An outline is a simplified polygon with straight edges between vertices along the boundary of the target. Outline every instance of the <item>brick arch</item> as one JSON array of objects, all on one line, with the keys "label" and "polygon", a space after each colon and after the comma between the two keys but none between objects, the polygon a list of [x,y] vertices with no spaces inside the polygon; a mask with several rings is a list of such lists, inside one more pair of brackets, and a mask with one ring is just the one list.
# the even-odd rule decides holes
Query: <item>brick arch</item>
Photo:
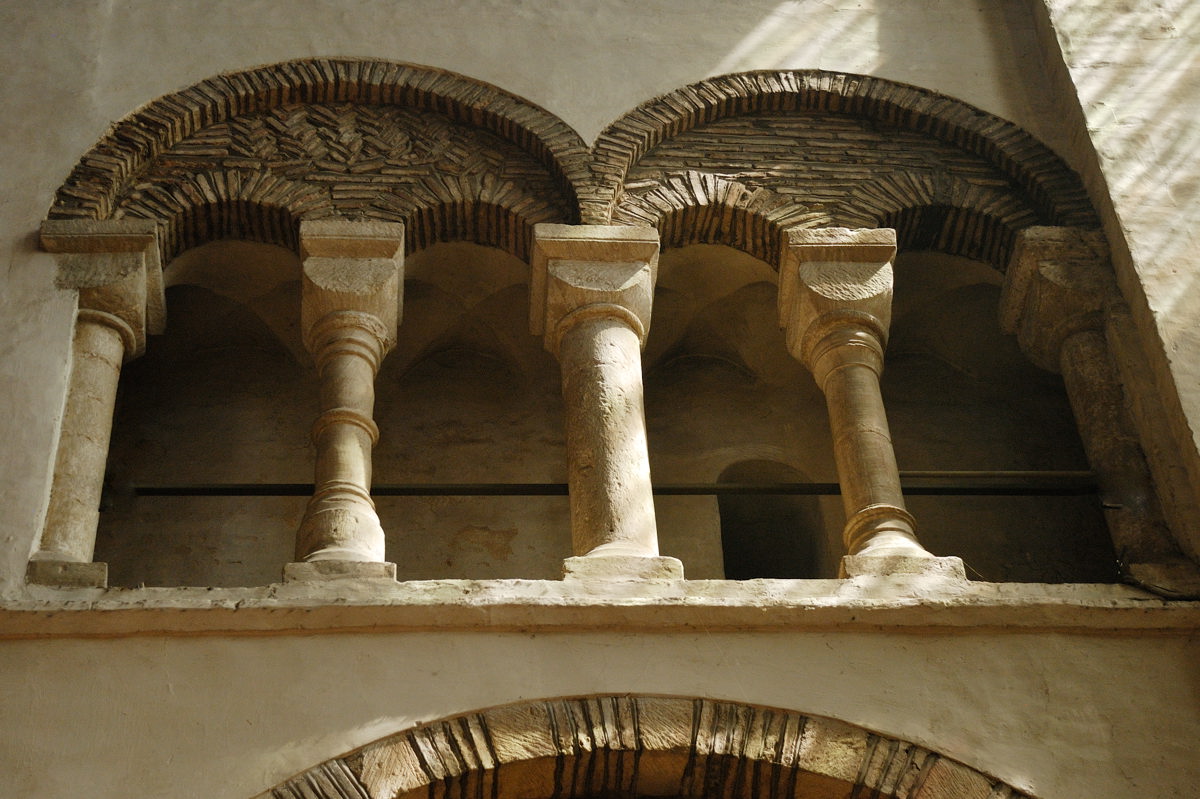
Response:
[{"label": "brick arch", "polygon": [[886,227],[895,229],[900,250],[935,250],[989,263],[1000,272],[1005,271],[1019,230],[1039,224],[1036,212],[1011,192],[993,187],[975,184],[956,178],[906,174],[902,180],[889,175],[864,182],[847,198],[836,221],[837,225],[849,227]]},{"label": "brick arch", "polygon": [[583,220],[598,223],[611,218],[621,198],[622,188],[629,171],[656,145],[699,127],[728,118],[762,113],[784,115],[808,112],[828,112],[855,117],[900,130],[920,133],[984,159],[1009,179],[1041,216],[1041,223],[1096,228],[1099,220],[1079,179],[1053,152],[1015,125],[955,99],[923,89],[875,77],[811,70],[753,72],[721,76],[701,81],[645,103],[611,124],[599,137],[594,148],[597,181],[581,199]]},{"label": "brick arch", "polygon": [[722,244],[738,249],[777,267],[782,231],[792,227],[824,227],[835,223],[827,214],[815,212],[793,199],[766,188],[753,188],[742,182],[717,175],[690,170],[670,175],[665,181],[642,186],[629,187],[614,210],[611,221],[616,224],[651,225],[660,231],[663,248],[685,246],[698,243]]},{"label": "brick arch", "polygon": [[218,238],[238,238],[297,249],[299,220],[304,217],[329,215],[332,211],[322,197],[303,183],[262,174],[246,175],[235,171],[214,170],[195,173],[170,184],[146,186],[143,190],[143,204],[121,210],[119,217],[149,218],[158,222],[161,229],[161,248],[165,263],[183,251]]},{"label": "brick arch", "polygon": [[256,798],[263,799],[451,799],[466,796],[511,799],[662,796],[713,799],[800,799],[817,796],[870,796],[879,799],[960,799],[967,796],[994,799],[1029,799],[1013,787],[933,751],[836,720],[782,710],[714,700],[624,695],[536,701],[490,709],[422,724],[313,767]]},{"label": "brick arch", "polygon": [[[547,203],[558,208],[553,221],[576,221],[576,194],[590,174],[588,150],[573,130],[552,114],[496,87],[445,71],[394,62],[353,59],[306,59],[216,76],[147,104],[119,122],[82,158],[58,191],[49,218],[106,219],[133,216],[163,219],[188,216],[187,207],[219,206],[235,193],[221,181],[257,184],[264,206],[284,206],[266,184],[272,179],[311,184],[325,162],[334,164],[316,179],[322,181],[337,214],[350,217],[393,218],[369,202],[375,195],[386,195],[387,185],[371,186],[369,171],[383,183],[410,180],[417,171],[404,149],[412,117],[437,117],[457,130],[474,131],[482,140],[460,148],[479,163],[447,163],[445,157],[464,160],[463,153],[427,154],[423,184],[436,179],[454,203],[507,206]],[[367,142],[367,148],[342,148],[336,138],[344,131],[339,115],[351,118],[352,133]],[[194,241],[230,230],[179,232],[180,241]],[[471,189],[508,195],[505,201],[465,193]],[[320,198],[311,200],[305,215],[323,215]],[[496,190],[484,185],[482,174],[493,168]],[[508,175],[496,163],[505,159],[517,163]],[[381,148],[396,156],[399,164],[379,155]],[[240,150],[230,150],[231,137],[237,137]],[[252,226],[247,238],[262,232]],[[418,238],[437,239],[434,231]],[[430,133],[431,142],[445,133]],[[397,123],[396,114],[409,114]]]},{"label": "brick arch", "polygon": [[542,222],[562,222],[561,210],[552,203],[520,192],[505,193],[500,184],[484,184],[467,187],[467,192],[460,195],[441,181],[429,180],[421,183],[416,192],[390,193],[379,201],[379,207],[387,206],[390,218],[406,221],[406,251],[410,254],[441,242],[467,241],[504,250],[518,258],[527,262],[532,245],[533,225]]}]

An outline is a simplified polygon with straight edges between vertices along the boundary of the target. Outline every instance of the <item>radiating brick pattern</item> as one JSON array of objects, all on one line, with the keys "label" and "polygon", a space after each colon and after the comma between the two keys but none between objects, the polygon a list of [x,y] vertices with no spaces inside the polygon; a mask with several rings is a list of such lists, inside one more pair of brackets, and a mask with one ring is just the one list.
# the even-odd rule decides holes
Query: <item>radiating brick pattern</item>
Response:
[{"label": "radiating brick pattern", "polygon": [[865,799],[1029,799],[1025,794],[962,764],[911,743],[881,736],[842,722],[783,710],[710,700],[623,695],[550,700],[507,706],[421,725],[310,769],[263,795],[259,799],[399,799],[580,799],[598,797],[675,796],[696,799],[801,799],[831,796]]},{"label": "radiating brick pattern", "polygon": [[[588,193],[580,196],[584,222],[611,217],[630,170],[662,143],[676,141],[689,131],[735,117],[774,115],[790,117],[824,113],[861,119],[882,129],[917,133],[982,159],[1008,179],[1037,213],[1042,224],[1096,227],[1099,221],[1078,178],[1056,155],[1018,127],[954,99],[925,90],[872,77],[816,71],[764,71],[718,77],[702,81],[650,101],[613,123],[599,138],[593,150],[596,181]],[[797,154],[780,141],[775,155]],[[772,146],[765,134],[757,143]]]},{"label": "radiating brick pattern", "polygon": [[296,219],[331,216],[408,221],[410,251],[445,239],[464,238],[504,248],[522,257],[527,251],[529,227],[536,222],[569,220],[573,212],[569,199],[561,195],[552,175],[528,153],[489,132],[453,123],[441,114],[397,107],[347,104],[286,105],[263,112],[242,115],[201,129],[162,153],[115,199],[114,217],[131,216],[167,220],[165,247],[168,256],[216,237],[241,237],[292,246]]},{"label": "radiating brick pattern", "polygon": [[310,59],[218,76],[150,103],[119,122],[80,162],[57,194],[50,218],[147,217],[162,222],[166,257],[213,238],[238,237],[295,247],[298,219],[333,216],[405,221],[409,251],[443,240],[467,239],[527,256],[532,225],[541,221],[651,224],[661,229],[666,247],[696,242],[726,243],[776,263],[780,230],[795,226],[888,226],[897,228],[901,246],[940,249],[1004,266],[1016,231],[1033,223],[1095,228],[1097,219],[1077,178],[1055,155],[1015,126],[950,98],[880,79],[815,71],[760,72],[709,79],[651,101],[612,123],[590,151],[569,127],[549,113],[497,88],[443,71],[390,62],[346,59]]},{"label": "radiating brick pattern", "polygon": [[1012,179],[982,157],[921,133],[834,113],[805,111],[786,115],[762,113],[731,117],[691,128],[647,151],[629,172],[613,220],[633,224],[653,224],[663,231],[664,247],[706,241],[737,247],[775,264],[780,230],[792,226],[896,227],[901,247],[937,249],[991,262],[1002,270],[1016,230],[1042,222],[1042,216]]},{"label": "radiating brick pattern", "polygon": [[[378,211],[378,218],[396,218],[396,210],[424,203],[478,204],[483,218],[463,207],[426,215],[409,234],[419,241],[504,222],[496,208],[517,205],[512,214],[538,222],[521,203],[574,208],[576,187],[589,179],[588,152],[576,133],[551,114],[493,86],[439,70],[392,62],[346,59],[310,59],[218,76],[153,101],[120,122],[82,159],[58,193],[49,217],[107,219],[122,214],[121,205],[140,189],[139,202],[165,202],[165,209],[183,217],[206,217],[215,225],[227,224],[247,237],[276,241],[287,214],[275,210],[275,218],[251,218],[256,203],[272,209],[294,208],[306,215],[323,213],[321,191],[303,189],[277,169],[260,169],[264,160],[301,156],[299,166],[310,148],[329,151],[309,161],[319,169],[334,166],[317,185],[339,185],[338,199],[353,206],[366,191],[359,180],[335,181],[328,174],[361,175],[368,167],[353,141],[358,136],[367,147],[389,119],[383,108],[429,111],[452,129],[474,129],[484,136],[476,144],[508,143],[504,154],[519,151],[548,176],[519,200],[511,200],[518,190],[495,175],[462,183],[469,171],[440,171],[419,183],[413,198],[392,200],[392,214]],[[164,166],[160,157],[175,154],[176,146],[197,136],[211,147],[225,129],[240,138],[228,153],[217,143],[220,158],[234,164],[193,171],[170,188],[155,192],[145,181]],[[271,120],[292,128],[302,147],[268,155],[275,135]],[[306,106],[328,108],[324,118],[302,120],[291,117]],[[341,127],[348,106],[356,109],[358,129],[348,131]],[[176,223],[180,244],[186,243],[188,226]],[[316,140],[306,137],[305,122],[315,127]],[[575,221],[571,210],[554,221]],[[336,142],[345,132],[351,140],[341,147]],[[548,179],[554,191],[540,193]],[[401,145],[397,137],[386,145]]]}]

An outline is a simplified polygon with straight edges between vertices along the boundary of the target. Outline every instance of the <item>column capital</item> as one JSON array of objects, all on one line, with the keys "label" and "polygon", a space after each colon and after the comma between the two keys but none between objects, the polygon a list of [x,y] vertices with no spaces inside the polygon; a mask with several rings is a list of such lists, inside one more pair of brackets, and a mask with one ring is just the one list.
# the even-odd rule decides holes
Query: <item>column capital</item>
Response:
[{"label": "column capital", "polygon": [[1000,303],[1000,323],[1004,332],[1017,335],[1021,348],[1036,365],[1058,373],[1063,342],[1077,333],[1102,327],[1106,310],[1121,299],[1110,264],[1108,251],[1102,232],[1068,227],[1035,226],[1020,231],[1005,274]]},{"label": "column capital", "polygon": [[878,352],[881,359],[890,324],[893,277],[892,262],[896,253],[896,235],[893,229],[862,229],[826,228],[822,229],[791,229],[784,231],[781,252],[779,299],[780,324],[784,328],[789,351],[814,371],[821,344],[832,332],[843,332],[876,339],[862,342]]},{"label": "column capital", "polygon": [[300,246],[303,264],[301,315],[302,332],[307,347],[316,354],[322,329],[329,327],[327,321],[333,313],[349,325],[358,319],[364,328],[379,338],[383,352],[394,346],[401,314],[403,284],[404,224],[372,221],[330,220],[305,220],[300,225]]},{"label": "column capital", "polygon": [[43,249],[56,255],[59,269],[56,278],[57,287],[79,291],[78,306],[81,315],[118,330],[123,338],[126,360],[144,352],[147,333],[161,333],[165,326],[165,304],[162,275],[162,259],[158,241],[157,225],[153,220],[128,218],[116,220],[45,220],[41,226],[40,241]]},{"label": "column capital", "polygon": [[534,227],[531,281],[530,326],[532,334],[543,336],[546,348],[557,355],[562,334],[580,319],[604,316],[623,319],[634,331],[643,347],[649,327],[659,252],[659,235],[655,228],[628,226],[539,224]]}]

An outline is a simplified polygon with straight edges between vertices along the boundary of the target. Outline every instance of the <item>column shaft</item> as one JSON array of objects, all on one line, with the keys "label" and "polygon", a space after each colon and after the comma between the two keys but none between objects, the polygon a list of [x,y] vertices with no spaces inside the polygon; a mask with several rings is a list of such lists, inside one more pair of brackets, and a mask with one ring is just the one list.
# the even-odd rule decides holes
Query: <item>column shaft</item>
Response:
[{"label": "column shaft", "polygon": [[370,494],[372,450],[378,434],[373,418],[375,376],[385,349],[383,325],[369,315],[350,312],[335,312],[318,321],[311,338],[321,383],[321,412],[312,431],[316,448],[315,487],[297,538],[297,558],[303,560],[383,561],[384,535]]},{"label": "column shaft", "polygon": [[78,291],[72,343],[72,362],[46,520],[37,550],[31,557],[26,574],[27,582],[60,587],[105,587],[107,580],[107,565],[92,562],[119,375],[123,361],[143,353],[148,333],[162,333],[166,321],[156,222],[138,219],[108,220],[46,220],[41,227],[41,246],[58,257],[57,286]]},{"label": "column shaft", "polygon": [[374,421],[375,379],[382,359],[395,343],[402,302],[403,226],[397,223],[325,219],[300,222],[302,269],[301,324],[306,347],[313,356],[320,381],[320,413],[311,431],[315,449],[315,489],[297,533],[296,561],[284,566],[285,581],[350,577],[395,579],[395,564],[385,562],[385,536],[371,496],[372,452],[380,434]]},{"label": "column shaft", "polygon": [[961,571],[961,561],[936,559],[916,541],[914,520],[905,507],[879,381],[890,320],[896,235],[891,229],[796,229],[783,231],[779,309],[789,351],[809,368],[826,398],[846,522],[842,533],[847,554],[841,565],[845,574],[912,572],[925,574],[939,571],[956,578]]},{"label": "column shaft", "polygon": [[[1037,366],[1062,375],[1084,449],[1099,484],[1104,513],[1123,574],[1133,583],[1170,597],[1200,597],[1200,570],[1182,553],[1166,522],[1146,453],[1142,448],[1110,344],[1114,319],[1124,316],[1121,295],[1113,276],[1102,232],[1058,227],[1030,227],[1018,234],[1001,295],[1001,324],[1006,333],[1015,333],[1022,349]],[[1125,351],[1124,361],[1140,358],[1140,346]]]},{"label": "column shaft", "polygon": [[118,381],[127,343],[134,336],[124,321],[108,313],[81,308],[76,321],[72,349],[72,365],[53,479],[53,486],[40,548],[33,556],[33,560],[54,560],[78,563],[91,562],[93,554]]},{"label": "column shaft", "polygon": [[573,548],[574,555],[658,556],[658,547],[646,441],[639,336],[623,320],[609,316],[596,316],[579,321],[562,334],[559,351],[565,409]]},{"label": "column shaft", "polygon": [[847,325],[834,331],[817,346],[811,360],[814,373],[826,397],[846,523],[843,534],[847,555],[928,555],[916,540],[913,518],[905,508],[895,456],[879,384],[879,373],[882,366],[882,346],[872,330]]},{"label": "column shaft", "polygon": [[1180,556],[1162,522],[1151,476],[1125,403],[1124,394],[1111,361],[1105,336],[1100,329],[1087,329],[1070,336],[1061,344],[1061,372],[1085,451],[1099,481],[1104,511],[1118,556],[1124,564],[1155,562]]},{"label": "column shaft", "polygon": [[826,381],[824,387],[831,427],[834,434],[834,453],[838,471],[842,478],[842,501],[848,517],[858,509],[872,505],[885,504],[897,505],[902,501],[897,467],[884,409],[879,393],[878,375],[868,367],[860,364],[849,364],[833,372]]},{"label": "column shaft", "polygon": [[658,233],[649,227],[539,224],[535,226],[532,258],[530,320],[532,333],[542,336],[545,345],[559,360],[562,374],[573,556],[564,561],[565,579],[682,579],[684,569],[677,559],[659,555],[643,403],[641,351],[650,322],[659,248]]}]

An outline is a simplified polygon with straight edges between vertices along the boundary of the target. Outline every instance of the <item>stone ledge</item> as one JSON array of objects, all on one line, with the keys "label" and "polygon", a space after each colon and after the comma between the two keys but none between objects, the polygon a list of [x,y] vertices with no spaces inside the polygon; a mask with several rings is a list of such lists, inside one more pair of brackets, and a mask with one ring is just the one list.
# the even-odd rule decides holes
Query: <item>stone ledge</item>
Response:
[{"label": "stone ledge", "polygon": [[1169,601],[1134,587],[1105,584],[1014,584],[942,581],[940,586],[912,586],[897,580],[752,580],[748,581],[616,580],[397,581],[338,579],[289,582],[254,588],[213,588],[67,589],[28,585],[22,597],[0,604],[0,638],[346,633],[445,631],[515,632],[594,632],[615,630],[649,632],[738,631],[742,632],[865,631],[948,634],[1067,632],[1124,635],[1193,635],[1200,626],[1200,602]]}]

